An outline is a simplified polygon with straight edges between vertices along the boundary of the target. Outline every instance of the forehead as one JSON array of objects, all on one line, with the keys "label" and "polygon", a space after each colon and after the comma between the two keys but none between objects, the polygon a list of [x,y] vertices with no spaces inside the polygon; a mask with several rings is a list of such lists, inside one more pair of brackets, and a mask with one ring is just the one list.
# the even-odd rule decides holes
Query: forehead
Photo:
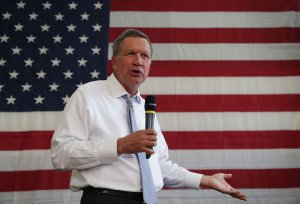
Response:
[{"label": "forehead", "polygon": [[149,42],[145,39],[140,37],[129,37],[125,38],[121,46],[121,50],[124,51],[130,50],[144,52],[151,53],[151,50]]}]

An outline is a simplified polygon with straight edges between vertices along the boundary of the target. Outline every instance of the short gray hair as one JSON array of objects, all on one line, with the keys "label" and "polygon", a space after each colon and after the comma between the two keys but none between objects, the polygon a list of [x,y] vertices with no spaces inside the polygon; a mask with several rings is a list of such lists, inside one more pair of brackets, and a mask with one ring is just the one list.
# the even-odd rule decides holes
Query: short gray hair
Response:
[{"label": "short gray hair", "polygon": [[136,29],[127,29],[118,36],[113,43],[112,48],[113,52],[113,56],[117,56],[119,53],[120,52],[120,48],[124,40],[129,37],[136,37],[143,38],[147,40],[150,46],[151,52],[151,57],[153,53],[153,50],[149,37],[144,33]]}]

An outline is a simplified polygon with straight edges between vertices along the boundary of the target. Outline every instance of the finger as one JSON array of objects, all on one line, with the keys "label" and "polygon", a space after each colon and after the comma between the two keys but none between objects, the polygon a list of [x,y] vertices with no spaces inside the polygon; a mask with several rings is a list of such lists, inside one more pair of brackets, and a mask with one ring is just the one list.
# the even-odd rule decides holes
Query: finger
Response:
[{"label": "finger", "polygon": [[146,129],[145,132],[145,134],[150,135],[155,135],[156,137],[157,133],[155,129]]},{"label": "finger", "polygon": [[232,174],[224,174],[223,177],[225,179],[230,179],[232,176]]},{"label": "finger", "polygon": [[153,147],[156,146],[156,142],[150,142],[152,143],[148,143],[146,146],[144,151],[147,152],[152,153],[150,154],[154,154],[154,152]]},{"label": "finger", "polygon": [[145,147],[144,149],[143,147],[143,152],[145,152],[147,154],[151,154],[151,155],[155,153],[155,151],[149,147]]},{"label": "finger", "polygon": [[149,136],[147,139],[152,142],[156,142],[157,141],[157,137],[155,136]]},{"label": "finger", "polygon": [[156,140],[152,140],[154,141],[148,141],[146,145],[148,147],[152,147],[157,145],[157,144]]},{"label": "finger", "polygon": [[155,135],[146,135],[146,139],[152,141],[156,141],[157,140],[157,136]]},{"label": "finger", "polygon": [[157,137],[155,136],[148,136],[144,138],[143,143],[144,146],[152,147],[157,145]]},{"label": "finger", "polygon": [[246,196],[232,196],[232,197],[245,201],[247,201]]},{"label": "finger", "polygon": [[228,193],[226,194],[232,195],[240,193],[240,192],[230,186],[228,186],[226,190],[225,188],[223,193]]},{"label": "finger", "polygon": [[230,196],[246,201],[247,200],[246,197],[247,196],[243,194],[239,191],[236,192],[229,195],[232,195]]},{"label": "finger", "polygon": [[239,196],[234,196],[235,198],[245,201],[247,201],[247,199],[245,195],[237,195]]}]

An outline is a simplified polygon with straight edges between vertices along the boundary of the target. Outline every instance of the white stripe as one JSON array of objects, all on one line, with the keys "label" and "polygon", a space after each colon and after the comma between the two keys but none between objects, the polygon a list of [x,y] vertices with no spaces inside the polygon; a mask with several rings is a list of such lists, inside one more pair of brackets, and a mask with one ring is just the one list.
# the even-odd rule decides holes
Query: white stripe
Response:
[{"label": "white stripe", "polygon": [[[216,131],[236,130],[240,131],[255,130],[300,130],[300,112],[293,112],[165,112],[157,113],[159,122],[163,131],[205,131],[209,130]],[[3,118],[10,119],[7,121],[14,121],[14,123],[10,123],[4,120],[0,122],[1,131],[20,131],[43,130],[54,130],[56,126],[57,121],[53,120],[61,114],[61,112],[48,112],[48,116],[43,119],[44,123],[35,123],[35,113],[39,116],[35,111],[31,113],[2,113],[4,117],[0,117]]]},{"label": "white stripe", "polygon": [[0,171],[13,171],[32,170],[53,170],[54,168],[51,162],[51,151],[49,150],[25,150],[21,151],[0,151]]},{"label": "white stripe", "polygon": [[[260,169],[283,168],[300,168],[300,149],[261,149],[231,150],[225,149],[227,150],[170,150],[170,159],[174,162],[188,169]],[[0,171],[13,171],[36,170],[52,170],[54,169],[51,163],[51,156],[50,150],[27,150],[23,151],[0,151]]]},{"label": "white stripe", "polygon": [[163,131],[243,131],[266,130],[300,130],[300,112],[164,112],[162,113],[158,113],[157,115],[158,120]]},{"label": "white stripe", "polygon": [[154,52],[153,60],[289,60],[300,59],[300,44],[295,43],[259,44],[252,43],[250,44],[185,44],[153,44]]},{"label": "white stripe", "polygon": [[158,195],[159,199],[158,200],[158,204],[197,204],[201,203],[210,204],[239,204],[243,203],[252,204],[293,204],[300,203],[300,188],[291,188],[287,189],[240,189],[241,192],[247,195],[247,202],[243,202],[237,199],[235,199],[227,195],[222,194],[217,192],[213,190],[199,190],[201,191],[193,190],[166,190],[160,191]]},{"label": "white stripe", "polygon": [[[69,190],[46,190],[42,191],[41,190],[37,191],[15,192],[0,192],[0,204],[29,204],[36,203],[43,204],[41,203],[50,204],[69,204],[80,203],[82,192],[72,192]],[[213,190],[184,190],[161,190],[158,194],[158,204],[194,204],[198,203],[215,204],[215,203],[222,204],[239,204],[242,202],[238,200],[217,192]],[[290,188],[288,189],[241,189],[242,193],[246,194],[248,199],[247,204],[267,203],[278,204],[291,204],[300,203],[300,188]]]},{"label": "white stripe", "polygon": [[158,94],[163,95],[174,94],[178,95],[195,94],[300,94],[300,76],[295,77],[149,77],[142,86],[140,90],[142,94]]},{"label": "white stripe", "polygon": [[110,27],[122,27],[126,28],[133,27],[156,28],[266,28],[289,27],[300,27],[300,16],[299,12],[290,11],[284,12],[142,12],[130,11],[126,12],[112,11],[110,17]]},{"label": "white stripe", "polygon": [[[300,59],[300,43],[264,43],[258,44],[254,43],[242,44],[226,44],[222,43],[214,44],[201,44],[195,43],[191,44],[179,43],[178,44],[174,43],[163,44],[161,43],[153,43],[153,60],[293,60]],[[110,42],[109,51],[109,59],[111,59],[112,53],[111,46]]]},{"label": "white stripe", "polygon": [[0,123],[0,131],[39,131],[54,130],[56,127],[59,119],[60,119],[62,112],[60,111],[48,112],[44,111],[46,112],[1,112]]},{"label": "white stripe", "polygon": [[264,149],[226,150],[222,149],[222,150],[169,150],[171,162],[172,161],[188,169],[252,169],[263,169],[286,168],[300,168],[300,149]]},{"label": "white stripe", "polygon": [[21,204],[19,203],[26,204],[69,204],[80,203],[80,199],[82,194],[82,192],[73,192],[70,190],[39,190],[35,191],[16,192],[18,191],[11,192],[0,192],[0,203],[3,204]]}]

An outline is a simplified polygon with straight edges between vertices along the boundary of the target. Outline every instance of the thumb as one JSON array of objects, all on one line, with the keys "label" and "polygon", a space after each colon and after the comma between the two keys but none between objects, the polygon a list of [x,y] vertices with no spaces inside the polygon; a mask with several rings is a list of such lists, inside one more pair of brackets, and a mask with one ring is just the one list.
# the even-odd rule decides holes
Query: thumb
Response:
[{"label": "thumb", "polygon": [[232,176],[232,174],[224,174],[223,177],[225,179],[230,179]]}]

